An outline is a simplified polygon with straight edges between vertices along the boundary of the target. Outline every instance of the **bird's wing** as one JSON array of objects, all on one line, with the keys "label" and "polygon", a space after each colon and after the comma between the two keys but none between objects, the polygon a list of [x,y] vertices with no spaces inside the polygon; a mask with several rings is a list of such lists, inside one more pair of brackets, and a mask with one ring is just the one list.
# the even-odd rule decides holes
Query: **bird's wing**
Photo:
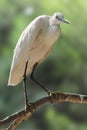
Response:
[{"label": "bird's wing", "polygon": [[37,18],[31,23],[27,27],[23,32],[20,37],[16,46],[14,50],[14,53],[11,67],[9,79],[8,84],[9,85],[15,86],[16,85],[23,79],[24,68],[29,54],[29,51],[33,45],[33,44],[35,40],[39,34],[40,30],[44,27],[44,22],[43,18],[39,17],[40,18]]},{"label": "bird's wing", "polygon": [[40,32],[40,31],[44,26],[43,27],[44,23],[44,21],[41,17],[36,19],[32,22],[32,23],[27,26],[27,27],[23,32],[20,37],[16,46],[14,50],[14,54],[17,55],[16,62],[18,57],[19,60],[21,55],[24,51],[24,53],[28,50],[29,51],[33,45],[33,44]]}]

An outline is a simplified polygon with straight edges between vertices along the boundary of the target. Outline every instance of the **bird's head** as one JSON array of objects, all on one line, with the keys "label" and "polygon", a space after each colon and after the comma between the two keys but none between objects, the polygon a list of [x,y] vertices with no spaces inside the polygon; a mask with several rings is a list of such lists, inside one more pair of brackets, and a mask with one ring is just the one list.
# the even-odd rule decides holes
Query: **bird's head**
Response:
[{"label": "bird's head", "polygon": [[58,25],[63,22],[69,24],[71,23],[67,20],[65,19],[64,18],[64,17],[62,13],[58,12],[54,14],[51,18],[52,25],[53,24]]}]

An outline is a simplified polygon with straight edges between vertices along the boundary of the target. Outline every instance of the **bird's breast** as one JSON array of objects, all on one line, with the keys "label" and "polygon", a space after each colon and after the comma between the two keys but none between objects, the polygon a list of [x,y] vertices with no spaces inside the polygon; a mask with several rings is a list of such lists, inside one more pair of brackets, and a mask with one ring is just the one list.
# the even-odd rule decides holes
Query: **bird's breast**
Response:
[{"label": "bird's breast", "polygon": [[53,25],[49,27],[47,33],[48,35],[52,35],[55,36],[55,34],[57,38],[58,37],[60,33],[60,26],[54,25]]},{"label": "bird's breast", "polygon": [[59,38],[60,34],[60,30],[61,31],[59,26],[53,25],[55,26],[51,26],[47,29],[46,38],[48,42],[48,44],[53,45],[54,45],[55,41]]},{"label": "bird's breast", "polygon": [[[30,59],[32,63],[32,65],[34,60],[34,62],[42,62],[44,59],[45,61],[45,59],[48,55],[52,48],[55,42],[58,38],[60,34],[60,29],[58,28],[53,27],[48,29],[41,31],[43,32],[40,32],[35,41],[32,47],[30,52],[29,53],[29,59]],[[33,59],[33,61],[31,60]]]}]

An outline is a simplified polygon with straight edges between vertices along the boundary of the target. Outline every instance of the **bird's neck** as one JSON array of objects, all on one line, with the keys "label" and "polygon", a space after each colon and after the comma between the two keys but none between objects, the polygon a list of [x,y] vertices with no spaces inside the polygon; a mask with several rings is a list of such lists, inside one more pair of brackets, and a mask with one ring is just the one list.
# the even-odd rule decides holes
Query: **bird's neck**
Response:
[{"label": "bird's neck", "polygon": [[60,29],[60,24],[56,24],[52,21],[50,21],[49,24],[49,30],[51,31],[55,31]]},{"label": "bird's neck", "polygon": [[57,22],[56,24],[56,20],[55,22],[53,18],[50,18],[49,23],[50,26],[60,26],[60,23]]}]

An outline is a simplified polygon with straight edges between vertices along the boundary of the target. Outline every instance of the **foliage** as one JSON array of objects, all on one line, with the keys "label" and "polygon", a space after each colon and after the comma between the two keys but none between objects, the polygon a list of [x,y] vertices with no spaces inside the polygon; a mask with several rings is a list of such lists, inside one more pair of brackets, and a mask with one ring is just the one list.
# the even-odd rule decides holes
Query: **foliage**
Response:
[{"label": "foliage", "polygon": [[57,130],[86,130],[87,126],[87,124],[86,123],[82,124],[82,122],[80,125],[72,120],[64,114],[60,114],[59,112],[52,108],[48,109],[47,108],[45,115],[46,115],[45,120],[46,118],[47,125],[50,130],[54,130],[52,129]]}]

